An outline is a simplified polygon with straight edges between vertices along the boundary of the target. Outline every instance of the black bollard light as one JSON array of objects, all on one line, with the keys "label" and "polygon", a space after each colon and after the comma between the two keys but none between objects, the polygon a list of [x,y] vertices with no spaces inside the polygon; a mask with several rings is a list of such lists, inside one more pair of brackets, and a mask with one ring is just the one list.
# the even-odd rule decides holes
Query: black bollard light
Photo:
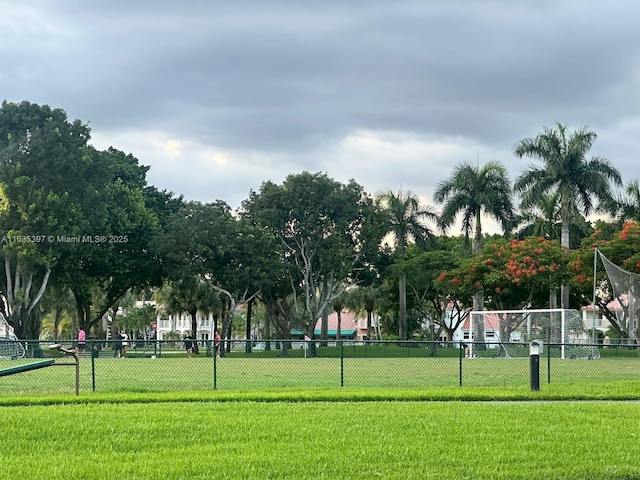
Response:
[{"label": "black bollard light", "polygon": [[530,344],[530,385],[532,391],[539,391],[540,387],[539,376],[539,361],[541,350],[541,344],[537,341],[532,341]]}]

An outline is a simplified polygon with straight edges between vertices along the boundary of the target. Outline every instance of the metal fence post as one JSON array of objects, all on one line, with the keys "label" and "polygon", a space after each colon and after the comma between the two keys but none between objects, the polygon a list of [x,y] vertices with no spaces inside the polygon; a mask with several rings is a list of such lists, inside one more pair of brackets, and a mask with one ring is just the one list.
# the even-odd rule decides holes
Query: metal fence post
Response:
[{"label": "metal fence post", "polygon": [[548,349],[547,347],[547,379],[549,385],[551,382],[551,350],[550,345]]},{"label": "metal fence post", "polygon": [[90,340],[90,351],[91,361],[92,383],[92,391],[95,392],[96,390],[96,386],[95,365],[95,342],[94,340]]},{"label": "metal fence post", "polygon": [[[212,354],[213,360],[213,387],[215,391],[217,388],[217,352],[213,350],[213,356]],[[216,348],[215,346],[214,344],[214,348]],[[208,341],[211,342],[211,340]]]},{"label": "metal fence post", "polygon": [[463,369],[463,359],[465,348],[463,343],[461,341],[459,351],[459,386],[462,386],[463,382],[463,372],[462,367]]},{"label": "metal fence post", "polygon": [[340,386],[343,387],[344,385],[344,341],[340,339]]}]

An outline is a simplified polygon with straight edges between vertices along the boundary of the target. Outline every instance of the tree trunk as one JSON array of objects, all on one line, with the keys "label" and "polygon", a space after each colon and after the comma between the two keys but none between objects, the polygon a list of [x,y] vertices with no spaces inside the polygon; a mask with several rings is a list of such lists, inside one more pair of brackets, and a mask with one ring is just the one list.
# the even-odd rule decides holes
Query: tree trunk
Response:
[{"label": "tree trunk", "polygon": [[551,287],[549,291],[549,309],[553,309],[557,308],[557,288],[555,287]]},{"label": "tree trunk", "polygon": [[[328,334],[328,313],[327,309],[324,309],[321,316],[321,346],[327,346]],[[315,337],[312,335],[308,335],[312,338]],[[314,332],[315,330],[315,321],[314,323]]]},{"label": "tree trunk", "polygon": [[271,334],[272,312],[271,308],[268,304],[265,312],[265,333],[264,331],[265,339],[265,351],[271,351]]},{"label": "tree trunk", "polygon": [[[476,213],[475,226],[476,226],[474,246],[473,250],[475,255],[481,254],[483,247],[483,238],[481,224],[481,213],[479,209]],[[483,349],[484,347],[485,338],[484,331],[484,321],[478,321],[474,323],[473,341],[479,343],[478,348]],[[473,294],[473,311],[480,311],[484,310],[484,295],[482,287]]]},{"label": "tree trunk", "polygon": [[406,293],[406,274],[402,272],[399,279],[399,339],[402,341],[407,339],[407,316]]},{"label": "tree trunk", "polygon": [[[569,214],[568,209],[563,207],[563,216],[561,230],[561,246],[566,248],[568,250],[570,246],[569,227],[570,227]],[[565,309],[569,309],[569,284],[563,283],[560,290],[560,296],[561,308]]]},{"label": "tree trunk", "polygon": [[198,343],[197,330],[198,327],[197,322],[197,311],[190,312],[191,320],[191,331],[192,347],[192,351],[195,355],[199,353]]},{"label": "tree trunk", "polygon": [[[474,319],[473,330],[473,339],[474,344],[474,348],[484,349],[485,345],[484,344],[485,340],[484,329],[484,322],[483,317]],[[484,297],[482,289],[478,289],[473,296],[473,311],[484,311]]]},{"label": "tree trunk", "polygon": [[255,299],[250,299],[247,304],[246,325],[246,336],[245,353],[251,353],[252,349],[252,341],[251,334],[252,330],[251,326],[252,314],[252,307]]},{"label": "tree trunk", "polygon": [[436,338],[435,331],[435,323],[432,318],[429,320],[430,326],[431,340],[432,342],[431,347],[431,356],[436,358],[437,354],[437,346],[438,342]]},{"label": "tree trunk", "polygon": [[370,299],[366,299],[365,302],[365,309],[367,312],[367,341],[369,342],[371,341],[372,319],[372,313],[374,306],[374,302]]}]

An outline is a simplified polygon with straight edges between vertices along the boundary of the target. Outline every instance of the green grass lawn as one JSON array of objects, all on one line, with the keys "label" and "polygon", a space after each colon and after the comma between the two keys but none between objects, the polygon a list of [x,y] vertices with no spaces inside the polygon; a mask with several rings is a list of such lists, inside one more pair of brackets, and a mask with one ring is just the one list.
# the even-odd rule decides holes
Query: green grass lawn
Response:
[{"label": "green grass lawn", "polygon": [[2,407],[3,426],[0,430],[0,479],[266,479],[603,479],[640,479],[640,402],[417,402],[413,401],[307,402],[209,401],[205,395],[198,401],[186,401],[195,394],[185,394],[181,401],[143,402],[144,395],[138,395],[139,403],[87,403]]},{"label": "green grass lawn", "polygon": [[[74,396],[75,368],[60,365],[0,378],[0,443],[0,479],[357,479],[640,479],[640,360],[636,357],[602,358],[598,360],[551,360],[551,384],[547,383],[546,361],[542,361],[540,392],[529,389],[529,359],[480,358],[463,360],[463,387],[459,386],[460,360],[454,357],[429,358],[425,356],[345,358],[343,365],[337,357],[315,358],[235,355],[215,361],[217,389],[213,389],[214,360],[210,357],[114,358],[81,359],[81,396]],[[0,360],[0,369],[34,360]],[[95,393],[93,387],[92,368],[95,372]]]}]

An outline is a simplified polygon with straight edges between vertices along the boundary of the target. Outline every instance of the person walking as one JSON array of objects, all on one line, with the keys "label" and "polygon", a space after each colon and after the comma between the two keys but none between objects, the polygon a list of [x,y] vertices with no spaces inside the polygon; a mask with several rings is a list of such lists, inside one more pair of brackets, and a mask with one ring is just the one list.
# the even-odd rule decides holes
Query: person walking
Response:
[{"label": "person walking", "polygon": [[214,338],[215,340],[215,347],[216,355],[219,359],[220,357],[220,343],[221,337],[218,331],[216,331],[215,334]]},{"label": "person walking", "polygon": [[120,332],[116,332],[115,336],[114,337],[115,342],[113,346],[114,352],[114,358],[117,357],[122,357],[122,337]]},{"label": "person walking", "polygon": [[120,356],[121,358],[125,358],[127,348],[129,344],[128,341],[128,336],[125,330],[121,330],[120,335],[122,340],[121,347],[121,352]]},{"label": "person walking", "polygon": [[76,346],[76,354],[80,355],[80,352],[83,358],[85,356],[86,348],[86,333],[84,329],[80,328],[78,331],[78,334]]},{"label": "person walking", "polygon": [[188,357],[191,357],[193,349],[193,343],[191,338],[189,334],[187,334],[184,339],[184,344],[186,352]]}]

